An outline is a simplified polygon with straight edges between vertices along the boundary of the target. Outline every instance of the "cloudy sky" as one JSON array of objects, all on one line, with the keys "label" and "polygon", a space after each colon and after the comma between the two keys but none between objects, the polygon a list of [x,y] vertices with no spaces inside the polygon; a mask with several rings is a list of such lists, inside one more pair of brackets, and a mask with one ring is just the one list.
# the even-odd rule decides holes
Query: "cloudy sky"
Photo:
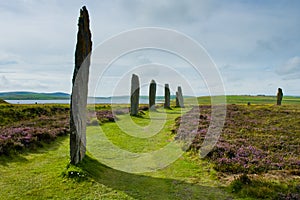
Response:
[{"label": "cloudy sky", "polygon": [[[7,91],[25,91],[48,92],[60,91],[70,93],[73,68],[79,10],[83,5],[87,6],[90,16],[93,45],[94,49],[105,40],[124,31],[144,27],[159,27],[175,30],[197,41],[205,50],[216,65],[224,84],[226,94],[262,94],[275,95],[278,87],[282,87],[285,94],[292,95],[300,95],[300,73],[300,1],[294,0],[237,0],[215,1],[186,0],[182,1],[168,0],[147,1],[143,0],[82,1],[66,0],[13,0],[0,2],[0,92]],[[166,52],[145,49],[130,53],[117,59],[103,75],[99,81],[99,87],[100,95],[105,96],[126,94],[130,84],[130,76],[133,72],[140,75],[141,83],[145,85],[143,91],[147,91],[147,84],[153,77],[158,82],[161,94],[162,86],[166,82],[171,84],[171,89],[175,90],[177,85],[182,85],[184,92],[195,95],[208,95],[209,89],[205,83],[207,77],[195,76],[192,66],[178,57]],[[184,89],[187,84],[195,90]],[[177,45],[181,45],[179,41],[174,41]]]}]

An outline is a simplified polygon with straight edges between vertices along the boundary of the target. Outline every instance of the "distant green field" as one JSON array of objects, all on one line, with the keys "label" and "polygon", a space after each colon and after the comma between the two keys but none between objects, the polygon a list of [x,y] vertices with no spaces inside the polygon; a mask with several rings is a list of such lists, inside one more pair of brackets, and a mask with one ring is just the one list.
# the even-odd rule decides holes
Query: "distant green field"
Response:
[{"label": "distant green field", "polygon": [[[249,102],[252,104],[276,104],[276,96],[262,96],[234,95],[228,95],[230,96],[226,96],[226,103],[229,104],[246,104]],[[284,96],[283,99],[282,104],[300,104],[300,97],[288,96]],[[211,97],[209,96],[203,96],[197,98],[200,105],[206,104],[211,104]],[[186,103],[190,103],[192,102],[192,98],[186,98]]]}]

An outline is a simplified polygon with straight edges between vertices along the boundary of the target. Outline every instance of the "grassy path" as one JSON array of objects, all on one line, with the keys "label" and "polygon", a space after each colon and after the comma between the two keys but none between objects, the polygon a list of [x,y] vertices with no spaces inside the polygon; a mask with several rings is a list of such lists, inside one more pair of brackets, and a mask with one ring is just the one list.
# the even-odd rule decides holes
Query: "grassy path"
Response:
[{"label": "grassy path", "polygon": [[[0,157],[0,199],[226,199],[230,196],[222,189],[214,176],[214,172],[208,163],[189,156],[185,153],[176,161],[167,167],[157,171],[138,174],[127,173],[110,168],[102,164],[89,153],[79,167],[72,167],[67,169],[69,158],[69,141],[68,137],[61,137],[54,143],[36,151],[10,158],[4,157]],[[178,116],[178,112],[170,111],[168,112],[166,124],[160,132],[154,136],[149,138],[139,138],[135,140],[120,130],[119,131],[116,123],[109,123],[102,125],[106,135],[114,144],[133,152],[146,152],[163,146],[167,144],[172,136],[170,133],[174,119]],[[89,133],[87,137],[88,145],[92,146],[95,142],[96,136],[93,132],[94,127],[89,127]],[[133,119],[145,126],[148,124],[146,121],[148,114],[142,119]],[[72,178],[68,178],[62,174],[69,174],[71,173],[76,175]],[[110,152],[100,152],[107,155]],[[121,121],[126,119],[121,117]],[[79,173],[79,177],[75,174]]]}]

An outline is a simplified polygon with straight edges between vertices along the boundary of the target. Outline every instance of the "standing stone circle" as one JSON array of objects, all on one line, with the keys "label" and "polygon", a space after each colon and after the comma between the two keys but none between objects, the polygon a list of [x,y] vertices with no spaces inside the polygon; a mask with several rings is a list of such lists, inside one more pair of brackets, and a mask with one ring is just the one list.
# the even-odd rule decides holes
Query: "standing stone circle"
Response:
[{"label": "standing stone circle", "polygon": [[152,111],[156,110],[155,107],[156,90],[156,83],[153,79],[150,83],[149,90],[149,110]]},{"label": "standing stone circle", "polygon": [[73,74],[72,85],[72,89],[70,111],[70,162],[73,164],[77,164],[84,158],[86,150],[86,110],[88,90],[88,82],[90,62],[90,54],[92,50],[91,32],[89,28],[89,15],[87,10],[85,6],[80,10],[80,16],[78,20],[78,26],[77,41],[75,53],[75,65]]},{"label": "standing stone circle", "polygon": [[133,116],[137,116],[138,114],[139,104],[139,100],[140,88],[139,77],[137,75],[133,74],[132,76],[131,83],[131,89],[130,104],[131,102],[130,111],[130,115]]},{"label": "standing stone circle", "polygon": [[170,108],[170,93],[169,84],[165,84],[165,99],[164,108]]},{"label": "standing stone circle", "polygon": [[278,88],[277,97],[277,105],[281,105],[282,100],[283,96],[283,93],[281,88]]}]

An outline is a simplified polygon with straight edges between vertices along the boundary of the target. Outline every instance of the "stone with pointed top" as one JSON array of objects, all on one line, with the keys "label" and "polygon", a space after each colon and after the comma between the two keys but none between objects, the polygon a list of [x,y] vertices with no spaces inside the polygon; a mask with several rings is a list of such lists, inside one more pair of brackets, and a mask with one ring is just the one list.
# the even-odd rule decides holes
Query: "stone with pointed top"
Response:
[{"label": "stone with pointed top", "polygon": [[90,55],[92,48],[91,33],[89,27],[89,15],[87,10],[85,6],[80,10],[80,16],[78,22],[78,26],[77,41],[75,53],[75,65],[73,74],[72,85],[71,103],[70,116],[70,162],[73,164],[77,164],[84,158],[86,150],[86,107],[87,103],[88,83],[90,60]]}]

